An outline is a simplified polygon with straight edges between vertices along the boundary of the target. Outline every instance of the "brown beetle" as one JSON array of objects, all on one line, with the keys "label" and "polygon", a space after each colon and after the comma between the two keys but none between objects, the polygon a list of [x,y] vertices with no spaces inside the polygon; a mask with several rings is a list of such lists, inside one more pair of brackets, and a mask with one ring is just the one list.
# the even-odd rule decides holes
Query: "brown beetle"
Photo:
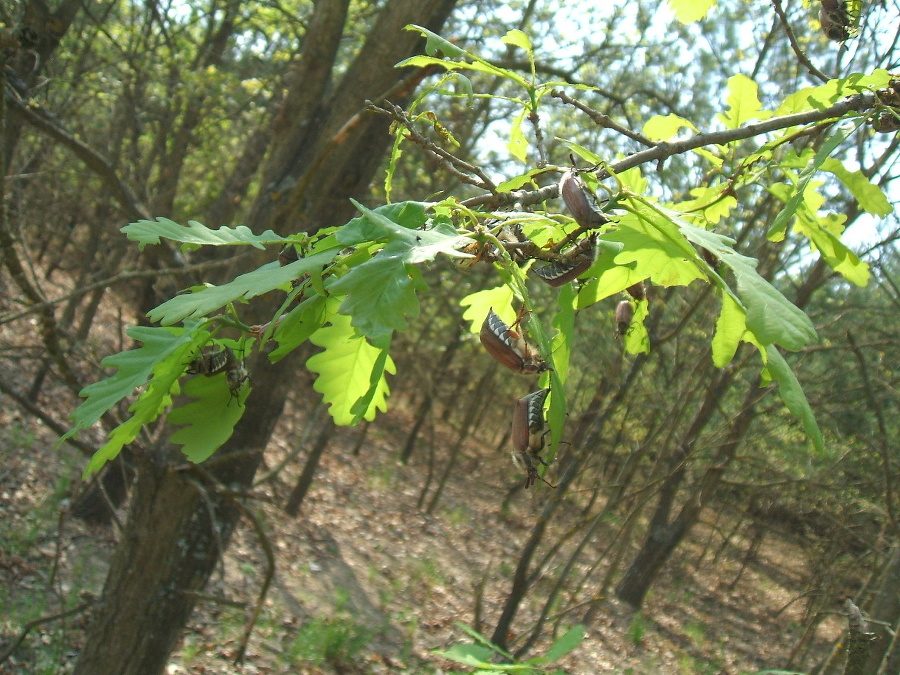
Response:
[{"label": "brown beetle", "polygon": [[608,218],[594,206],[586,188],[577,171],[569,168],[563,175],[558,186],[560,196],[575,220],[581,227],[586,228],[596,227],[609,222]]},{"label": "brown beetle", "polygon": [[617,306],[615,312],[615,320],[617,327],[615,337],[620,337],[626,334],[630,327],[634,314],[634,308],[630,301],[626,300],[622,300]]},{"label": "brown beetle", "polygon": [[847,2],[843,0],[822,0],[819,15],[820,22],[823,33],[831,40],[839,42],[844,42],[850,37],[851,17],[847,6]]},{"label": "brown beetle", "polygon": [[517,373],[527,375],[536,374],[550,369],[539,353],[536,347],[528,342],[522,335],[512,329],[491,309],[483,322],[480,332],[480,340],[488,353],[503,365]]},{"label": "brown beetle", "polygon": [[560,260],[534,270],[537,276],[552,287],[558,287],[575,279],[589,269],[595,260],[596,246],[596,236],[588,236],[560,254]]},{"label": "brown beetle", "polygon": [[539,477],[550,486],[555,487],[538,474],[538,465],[548,465],[540,456],[540,451],[544,448],[545,424],[543,406],[550,388],[543,388],[518,399],[514,408],[512,428],[512,442],[513,446],[512,459],[515,465],[526,472],[525,488],[531,487]]}]

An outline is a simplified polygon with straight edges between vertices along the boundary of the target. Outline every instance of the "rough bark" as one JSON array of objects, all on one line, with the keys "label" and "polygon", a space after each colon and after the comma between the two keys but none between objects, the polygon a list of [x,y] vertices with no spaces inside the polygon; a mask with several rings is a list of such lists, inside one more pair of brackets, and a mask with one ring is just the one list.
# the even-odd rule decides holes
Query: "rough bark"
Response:
[{"label": "rough bark", "polygon": [[[161,672],[194,606],[195,591],[203,588],[227,544],[240,515],[231,495],[219,492],[215,486],[228,485],[231,492],[250,485],[264,450],[282,410],[288,387],[296,387],[298,359],[289,358],[273,366],[261,357],[252,372],[253,391],[246,401],[247,409],[234,434],[201,472],[177,470],[164,454],[143,457],[136,481],[134,502],[123,539],[117,548],[98,608],[76,669],[76,675],[154,675]],[[277,226],[278,231],[312,229],[312,223],[334,223],[348,213],[347,197],[358,196],[366,188],[388,145],[387,120],[368,119],[351,131],[320,165],[324,169],[310,174],[301,186],[295,185],[292,204],[303,204],[306,211],[280,210],[277,224],[272,210],[257,209],[249,225],[257,230]],[[341,130],[359,107],[351,102],[376,97],[401,75],[393,66],[421,47],[401,26],[418,22],[438,31],[455,3],[450,0],[393,0],[386,5],[355,62],[349,68],[334,96],[323,106],[322,130]],[[307,146],[296,146],[294,155],[280,153],[283,138],[277,133],[278,147],[267,159],[267,175],[278,175],[279,166],[302,166]],[[307,91],[308,82],[298,81],[287,99],[300,102],[302,89],[312,94],[304,106],[313,109],[324,90]],[[346,3],[323,0],[316,5],[316,14],[337,11]],[[284,124],[297,125],[298,137],[307,119],[287,114]],[[322,147],[331,136],[319,137],[315,147]],[[330,72],[334,64],[325,59],[320,66]],[[317,198],[327,192],[332,201]],[[320,35],[309,44],[319,44]]]}]

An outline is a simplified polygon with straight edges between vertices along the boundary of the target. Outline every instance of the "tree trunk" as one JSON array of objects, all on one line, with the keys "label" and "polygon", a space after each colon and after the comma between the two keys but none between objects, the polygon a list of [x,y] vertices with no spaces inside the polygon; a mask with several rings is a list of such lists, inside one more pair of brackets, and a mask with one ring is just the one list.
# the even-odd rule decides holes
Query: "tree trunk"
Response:
[{"label": "tree trunk", "polygon": [[[195,604],[194,592],[203,588],[225,550],[240,514],[233,493],[249,487],[282,409],[289,386],[296,388],[296,371],[301,365],[296,353],[274,366],[261,357],[252,372],[253,391],[246,401],[247,408],[232,437],[204,467],[184,469],[176,467],[164,453],[143,456],[136,481],[134,501],[123,537],[115,553],[104,590],[75,671],[76,675],[154,675],[161,673]],[[306,210],[279,210],[279,222],[272,221],[276,209],[256,209],[257,217],[248,223],[255,231],[293,223],[295,230],[314,231],[319,225],[343,222],[352,210],[347,197],[363,195],[389,143],[387,119],[368,118],[339,139],[342,143],[327,145],[361,107],[365,99],[376,99],[405,72],[395,70],[394,64],[420,50],[422,42],[402,26],[413,22],[438,31],[455,3],[451,0],[391,0],[382,10],[359,55],[350,66],[333,97],[319,108],[328,111],[318,129],[332,130],[332,135],[314,136],[298,135],[315,140],[297,145],[294,155],[283,155],[283,139],[277,132],[278,150],[269,155],[266,174],[290,178],[292,208],[301,205]],[[326,44],[340,42],[347,1],[319,1],[309,26],[321,25],[323,16],[331,17],[331,27],[316,35],[303,57]],[[300,183],[294,169],[308,166],[299,160],[311,147],[323,160]],[[294,125],[299,130],[309,130],[309,118],[293,116],[288,105],[280,111],[284,125]],[[311,81],[296,81],[286,100],[298,103]],[[334,65],[333,58],[320,64],[326,71],[325,83]],[[275,198],[273,192],[266,192],[264,207]]]}]

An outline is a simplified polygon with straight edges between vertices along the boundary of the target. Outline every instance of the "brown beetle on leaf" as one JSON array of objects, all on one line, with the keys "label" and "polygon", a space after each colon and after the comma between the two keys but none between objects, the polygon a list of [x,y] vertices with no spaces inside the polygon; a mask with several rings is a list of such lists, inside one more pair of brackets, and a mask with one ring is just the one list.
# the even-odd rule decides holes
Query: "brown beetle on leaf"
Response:
[{"label": "brown beetle on leaf", "polygon": [[627,300],[623,300],[617,304],[615,312],[615,320],[617,327],[616,336],[617,338],[625,335],[629,329],[634,315],[634,308],[631,302]]},{"label": "brown beetle on leaf", "polygon": [[480,341],[491,356],[508,368],[520,374],[529,375],[540,373],[550,368],[538,352],[537,348],[526,340],[521,334],[507,326],[503,320],[491,309],[483,322],[480,332]]},{"label": "brown beetle on leaf", "polygon": [[559,260],[534,270],[535,274],[546,283],[553,287],[558,287],[575,279],[589,269],[594,263],[596,252],[596,237],[592,235],[581,239],[578,243],[562,252]]},{"label": "brown beetle on leaf", "polygon": [[228,353],[230,350],[226,347],[214,345],[202,348],[199,355],[188,364],[186,372],[192,375],[200,374],[209,377],[222,372],[227,367],[228,361]]}]

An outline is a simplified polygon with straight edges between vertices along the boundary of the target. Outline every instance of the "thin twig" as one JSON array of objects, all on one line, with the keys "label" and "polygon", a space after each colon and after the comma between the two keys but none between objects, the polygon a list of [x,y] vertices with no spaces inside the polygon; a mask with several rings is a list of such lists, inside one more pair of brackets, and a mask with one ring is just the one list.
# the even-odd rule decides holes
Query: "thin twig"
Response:
[{"label": "thin twig", "polygon": [[0,316],[0,325],[14,321],[35,312],[89,293],[97,289],[137,279],[161,276],[169,277],[193,273],[230,265],[239,257],[243,257],[244,254],[223,260],[209,261],[184,267],[146,270],[132,270],[120,272],[114,275],[78,288],[62,296],[32,304],[25,309],[17,313]]},{"label": "thin twig", "polygon": [[405,127],[408,132],[407,139],[419,145],[428,152],[440,160],[442,165],[460,181],[494,193],[496,186],[481,169],[459,158],[430,141],[417,130],[402,108],[388,101],[384,101],[384,108],[378,106],[371,102],[367,102],[369,110],[390,116]]},{"label": "thin twig", "polygon": [[829,78],[813,65],[797,41],[786,15],[783,10],[781,0],[771,0],[774,8],[784,28],[790,43],[792,49],[800,62],[809,70],[810,74],[824,82],[829,82]]},{"label": "thin twig", "polygon": [[641,134],[634,132],[627,128],[615,122],[608,116],[595,110],[583,103],[570,97],[562,91],[556,90],[552,90],[551,96],[577,108],[586,114],[599,126],[611,129],[636,141],[646,146],[650,147],[654,147],[654,142]]},{"label": "thin twig", "polygon": [[[671,157],[708,145],[722,145],[783,129],[837,119],[853,111],[859,112],[873,108],[876,103],[875,95],[865,92],[848,97],[827,108],[786,115],[732,129],[702,133],[678,141],[662,142],[611,164],[596,173],[599,181],[634,167],[653,162],[659,163]],[[559,196],[558,185],[552,184],[534,191],[517,190],[506,193],[487,194],[461,201],[462,205],[471,208],[482,206],[497,208],[519,203],[524,208]]]}]

